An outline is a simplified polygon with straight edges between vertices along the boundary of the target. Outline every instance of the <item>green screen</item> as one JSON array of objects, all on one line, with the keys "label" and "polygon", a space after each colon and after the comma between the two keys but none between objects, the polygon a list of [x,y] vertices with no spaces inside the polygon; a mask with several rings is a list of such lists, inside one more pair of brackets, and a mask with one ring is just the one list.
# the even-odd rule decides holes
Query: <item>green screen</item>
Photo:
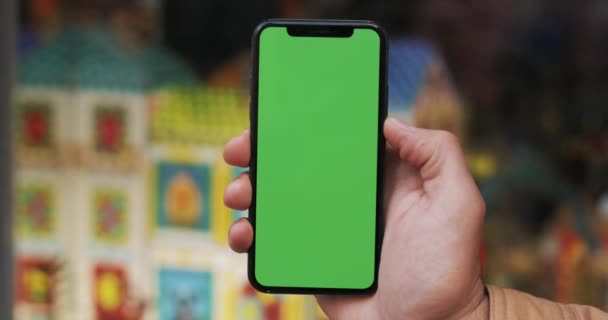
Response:
[{"label": "green screen", "polygon": [[378,123],[381,43],[379,34],[371,29],[355,29],[352,37],[290,37],[285,27],[266,27],[261,33],[259,43],[256,207],[254,268],[256,280],[263,286],[282,287],[346,289],[366,289],[374,282],[375,260]]}]

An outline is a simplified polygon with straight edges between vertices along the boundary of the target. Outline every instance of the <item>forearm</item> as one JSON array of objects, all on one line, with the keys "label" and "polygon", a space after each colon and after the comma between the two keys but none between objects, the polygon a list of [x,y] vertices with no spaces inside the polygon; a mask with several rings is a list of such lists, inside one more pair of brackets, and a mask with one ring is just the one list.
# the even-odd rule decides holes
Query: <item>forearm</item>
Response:
[{"label": "forearm", "polygon": [[560,304],[524,293],[509,289],[504,289],[492,286],[487,286],[487,291],[489,294],[489,317],[484,318],[491,320],[547,319],[558,320],[593,320],[608,319],[608,314],[592,307],[586,306]]}]

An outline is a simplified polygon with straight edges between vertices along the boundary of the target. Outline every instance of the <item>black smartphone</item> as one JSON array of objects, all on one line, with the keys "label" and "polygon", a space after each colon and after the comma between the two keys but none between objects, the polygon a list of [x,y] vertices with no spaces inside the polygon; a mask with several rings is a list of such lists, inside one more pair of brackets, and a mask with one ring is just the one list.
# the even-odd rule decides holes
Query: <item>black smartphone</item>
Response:
[{"label": "black smartphone", "polygon": [[250,175],[253,187],[253,198],[249,213],[255,236],[248,258],[248,272],[250,281],[255,288],[264,292],[280,293],[341,294],[370,293],[376,290],[381,241],[383,167],[385,144],[382,127],[386,116],[387,40],[380,26],[368,21],[305,20],[270,20],[260,24],[254,32],[251,97],[251,148]]}]

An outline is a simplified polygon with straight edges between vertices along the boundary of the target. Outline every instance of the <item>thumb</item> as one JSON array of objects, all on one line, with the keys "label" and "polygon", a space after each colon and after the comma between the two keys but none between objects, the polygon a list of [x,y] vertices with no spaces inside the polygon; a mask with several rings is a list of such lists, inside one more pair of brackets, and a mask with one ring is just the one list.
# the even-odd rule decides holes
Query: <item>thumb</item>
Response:
[{"label": "thumb", "polygon": [[436,195],[445,191],[450,193],[467,191],[479,192],[469,171],[457,137],[453,134],[447,131],[423,129],[409,126],[394,118],[388,118],[384,125],[384,133],[387,143],[398,152],[400,159],[417,168],[425,185],[425,190],[431,195]]}]

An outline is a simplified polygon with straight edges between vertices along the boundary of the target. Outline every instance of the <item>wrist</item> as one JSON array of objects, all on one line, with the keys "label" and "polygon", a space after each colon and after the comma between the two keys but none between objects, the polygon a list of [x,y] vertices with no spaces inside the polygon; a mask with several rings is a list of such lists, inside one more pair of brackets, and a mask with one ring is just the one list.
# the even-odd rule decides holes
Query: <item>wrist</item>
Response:
[{"label": "wrist", "polygon": [[484,293],[482,298],[479,302],[477,306],[468,314],[461,318],[461,320],[490,320],[489,309],[490,305],[489,300],[489,296],[488,292],[484,288]]},{"label": "wrist", "polygon": [[454,320],[489,320],[490,308],[489,294],[482,280],[478,279],[471,292],[470,298],[469,298],[467,303],[462,307],[458,313],[453,314],[449,319]]}]

